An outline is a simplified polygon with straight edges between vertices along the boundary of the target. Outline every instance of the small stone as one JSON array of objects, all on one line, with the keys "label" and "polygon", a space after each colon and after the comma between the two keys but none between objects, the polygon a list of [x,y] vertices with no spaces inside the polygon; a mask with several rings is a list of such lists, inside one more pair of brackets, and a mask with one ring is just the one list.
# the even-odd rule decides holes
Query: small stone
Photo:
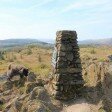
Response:
[{"label": "small stone", "polygon": [[62,62],[63,61],[64,62],[68,60],[64,57],[58,57],[57,60],[57,62]]},{"label": "small stone", "polygon": [[58,44],[57,46],[57,50],[60,51],[66,51],[66,48],[64,44]]},{"label": "small stone", "polygon": [[73,54],[74,53],[69,53],[66,55],[67,59],[67,60],[72,61],[74,57]]},{"label": "small stone", "polygon": [[65,56],[65,52],[59,51],[58,52],[58,57]]},{"label": "small stone", "polygon": [[69,68],[66,70],[70,73],[74,73],[81,72],[81,69],[79,68]]},{"label": "small stone", "polygon": [[67,69],[61,68],[60,69],[56,69],[56,73],[66,73],[67,71]]},{"label": "small stone", "polygon": [[81,64],[77,64],[78,66],[78,68],[82,68],[82,65]]},{"label": "small stone", "polygon": [[77,58],[76,63],[81,63],[81,61],[82,60],[78,59]]},{"label": "small stone", "polygon": [[69,44],[67,45],[66,46],[66,51],[72,51],[73,49],[71,45]]},{"label": "small stone", "polygon": [[67,63],[63,61],[59,61],[61,62],[57,62],[57,66],[55,67],[60,68],[67,68]]}]

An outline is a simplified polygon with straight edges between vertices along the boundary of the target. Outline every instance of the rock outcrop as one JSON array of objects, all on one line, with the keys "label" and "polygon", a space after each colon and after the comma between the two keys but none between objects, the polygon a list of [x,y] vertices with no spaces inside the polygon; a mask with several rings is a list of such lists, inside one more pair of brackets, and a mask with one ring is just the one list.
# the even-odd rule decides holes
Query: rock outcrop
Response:
[{"label": "rock outcrop", "polygon": [[83,71],[83,76],[85,80],[86,84],[85,85],[85,89],[84,94],[85,92],[86,97],[89,101],[90,102],[94,104],[97,104],[97,106],[100,102],[100,106],[102,107],[99,107],[103,109],[107,112],[111,112],[112,104],[112,93],[111,95],[112,91],[112,67],[111,63],[106,63],[108,62],[102,63],[104,62],[100,63],[102,62],[98,63],[100,62],[94,63],[94,62],[90,64],[92,65],[90,65],[84,70]]},{"label": "rock outcrop", "polygon": [[27,79],[29,82],[35,82],[36,80],[36,75],[32,72],[30,72]]},{"label": "rock outcrop", "polygon": [[24,85],[21,85],[20,82],[22,81],[18,80],[14,80],[10,82],[8,81],[2,82],[1,86],[0,97],[0,111],[5,112],[35,112],[33,111],[40,112],[58,112],[62,109],[62,105],[59,105],[62,103],[58,103],[58,105],[55,100],[51,98],[47,91],[44,87],[44,81],[41,79],[39,79],[35,78],[36,81],[34,81],[34,77],[36,76],[32,76],[31,78],[30,76],[30,80],[27,80],[30,82],[25,82]]}]

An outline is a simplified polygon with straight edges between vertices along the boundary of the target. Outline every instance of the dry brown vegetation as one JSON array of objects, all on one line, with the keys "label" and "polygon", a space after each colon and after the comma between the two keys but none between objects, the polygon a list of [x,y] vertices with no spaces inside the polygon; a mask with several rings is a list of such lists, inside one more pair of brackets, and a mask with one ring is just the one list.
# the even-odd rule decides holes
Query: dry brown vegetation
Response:
[{"label": "dry brown vegetation", "polygon": [[[80,55],[82,62],[83,72],[83,76],[85,83],[84,88],[86,88],[82,91],[85,100],[81,100],[82,103],[78,106],[80,107],[83,108],[83,106],[92,109],[96,109],[94,112],[98,112],[96,110],[102,111],[111,109],[111,104],[110,106],[112,99],[111,95],[112,85],[111,87],[112,77],[110,73],[110,75],[104,74],[106,73],[105,66],[99,64],[98,62],[108,62],[108,56],[111,55],[112,55],[112,47],[102,46],[103,47],[84,46],[82,47],[80,47]],[[40,77],[39,79],[43,79],[50,74],[51,70],[51,66],[52,48],[44,48],[36,46],[25,46],[27,47],[19,48],[14,48],[10,50],[5,51],[5,53],[3,50],[0,54],[0,74],[2,74],[6,71],[9,64],[14,63],[23,64],[36,74],[39,75]],[[12,99],[19,95],[26,95],[27,91],[28,91],[31,89],[37,87],[37,93],[40,89],[37,86],[35,80],[34,80],[33,84],[30,80],[23,84],[25,85],[23,86],[18,87],[18,81],[13,81],[12,83],[8,82],[4,82],[3,85],[1,85],[3,91],[7,90],[8,87],[13,86],[13,89],[10,91],[9,89],[10,95],[10,99],[8,103],[12,104],[11,105],[15,102],[11,103],[10,102],[14,100]],[[29,108],[27,104],[28,100],[29,99],[31,94],[30,94],[23,100],[22,101],[23,107],[27,106]],[[6,108],[7,104],[7,103],[0,106],[0,110],[4,110]],[[36,104],[34,99],[33,102],[35,105],[36,106],[32,108],[30,109],[35,109],[35,107],[37,108],[38,103],[37,102]],[[7,97],[3,95],[2,97],[5,99],[6,102],[7,98]],[[80,108],[73,107],[72,109],[78,109]],[[73,106],[77,106],[76,104],[73,104]],[[37,75],[36,79],[37,81],[38,77],[38,76]],[[11,109],[14,107],[12,106],[10,109]],[[71,112],[71,107],[70,106],[70,110]],[[106,66],[107,68],[107,63]],[[43,90],[45,89],[44,87]],[[30,86],[31,84],[31,88]]]},{"label": "dry brown vegetation", "polygon": [[[13,63],[17,63],[22,64],[29,68],[30,68],[30,70],[43,77],[43,76],[47,76],[50,73],[51,69],[51,63],[52,49],[47,49],[36,46],[29,46],[25,47],[20,49],[21,48],[14,48],[9,51],[6,51],[3,55],[3,59],[0,59],[0,74],[2,74],[6,71],[9,64]],[[80,53],[82,61],[91,60],[91,59],[95,60],[94,59],[98,61],[106,61],[108,60],[107,56],[112,54],[112,47],[103,46],[101,47],[94,47],[89,46],[85,47],[81,47],[80,49]]]},{"label": "dry brown vegetation", "polygon": [[32,71],[38,74],[38,75],[43,74],[41,75],[45,76],[49,73],[51,66],[50,68],[51,52],[53,50],[49,49],[46,49],[42,48],[35,46],[37,47],[25,47],[20,50],[18,48],[16,49],[11,49],[11,51],[8,51],[3,54],[4,59],[1,59],[0,62],[0,72],[1,74],[5,72],[6,71],[9,64],[13,63],[22,64],[29,68],[30,70],[31,71]]}]

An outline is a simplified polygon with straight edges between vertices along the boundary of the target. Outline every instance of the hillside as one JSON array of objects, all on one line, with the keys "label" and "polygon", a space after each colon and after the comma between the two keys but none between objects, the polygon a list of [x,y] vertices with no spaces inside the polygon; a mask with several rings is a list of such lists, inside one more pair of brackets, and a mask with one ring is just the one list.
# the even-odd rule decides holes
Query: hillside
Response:
[{"label": "hillside", "polygon": [[0,40],[0,48],[8,47],[21,46],[32,44],[42,46],[50,46],[52,45],[45,42],[40,41],[36,39],[7,39],[5,40]]},{"label": "hillside", "polygon": [[91,40],[93,39],[87,40],[79,41],[79,44],[82,45],[112,45],[112,38],[107,38],[103,39],[95,39]]},{"label": "hillside", "polygon": [[[46,82],[45,82],[49,75],[52,69],[51,67],[51,63],[52,49],[47,49],[36,46],[32,46],[22,47],[22,49],[18,49],[18,48],[7,51],[3,53],[3,58],[1,58],[0,63],[0,99],[1,103],[0,110],[4,112],[8,110],[11,112],[15,112],[16,109],[19,112],[32,112],[36,111],[39,112],[40,108],[43,112],[110,112],[112,99],[112,94],[111,96],[112,90],[112,75],[111,68],[112,66],[110,66],[110,75],[108,71],[105,75],[107,66],[110,63],[106,63],[107,59],[107,56],[111,54],[112,48],[112,47],[90,47],[85,47],[80,48],[80,54],[82,62],[82,66],[83,70],[82,70],[84,81],[85,79],[85,85],[83,93],[83,95],[81,98],[77,97],[76,99],[71,102],[63,103],[56,100],[52,97],[51,97],[49,93],[49,89],[50,87],[46,85]],[[6,81],[6,75],[1,76],[6,73],[6,71],[9,64],[11,64],[12,63],[21,64],[26,66],[31,72],[27,79],[28,79],[28,81],[22,80],[21,83],[23,85],[18,85],[19,83],[19,77],[15,78],[10,82]],[[52,88],[52,82],[50,82]],[[103,63],[100,62],[105,62]],[[27,111],[24,110],[29,110]],[[103,110],[108,110],[106,111]]]},{"label": "hillside", "polygon": [[[0,40],[0,48],[12,47],[17,46],[21,46],[28,45],[32,44],[45,47],[53,47],[54,42],[52,40],[50,41],[49,39],[49,42],[45,41],[47,42],[43,42],[36,39],[7,39],[5,40]],[[112,38],[106,38],[108,39],[104,38],[106,39],[97,39],[91,40],[93,39],[87,40],[79,41],[81,40],[78,41],[79,45],[99,45],[97,46],[106,45],[110,45],[111,47],[112,43]]]}]

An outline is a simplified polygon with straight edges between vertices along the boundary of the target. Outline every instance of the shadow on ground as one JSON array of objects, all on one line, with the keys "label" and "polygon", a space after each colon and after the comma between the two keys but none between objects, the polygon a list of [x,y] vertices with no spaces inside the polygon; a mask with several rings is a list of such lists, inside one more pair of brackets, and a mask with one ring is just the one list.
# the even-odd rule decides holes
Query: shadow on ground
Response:
[{"label": "shadow on ground", "polygon": [[[112,110],[112,65],[109,65],[108,69],[104,67],[108,67],[104,64],[96,65],[94,64],[87,69],[91,70],[85,74],[89,76],[87,80],[88,80],[89,84],[85,85],[83,89],[82,96],[84,97],[76,98],[76,100],[69,101],[65,103],[65,102],[63,103],[67,106],[68,106],[65,110],[65,111],[70,112],[98,112],[96,111],[101,112],[111,112]],[[95,76],[94,77],[94,78],[91,77]]]}]

